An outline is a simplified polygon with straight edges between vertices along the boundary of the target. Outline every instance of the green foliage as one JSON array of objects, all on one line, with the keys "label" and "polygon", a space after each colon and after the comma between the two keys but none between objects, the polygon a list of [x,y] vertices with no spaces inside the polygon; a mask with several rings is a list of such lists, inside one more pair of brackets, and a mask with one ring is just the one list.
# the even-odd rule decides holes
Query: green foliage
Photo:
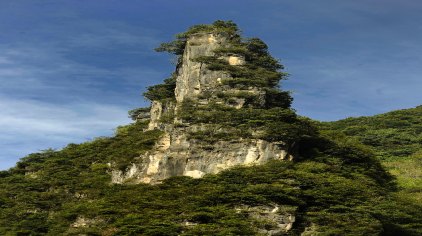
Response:
[{"label": "green foliage", "polygon": [[407,198],[412,199],[416,203],[422,204],[422,149],[420,151],[410,156],[399,160],[387,161],[383,162],[384,166],[388,169],[390,173],[397,177],[397,182],[401,188],[401,192],[403,195],[407,195]]},{"label": "green foliage", "polygon": [[[207,68],[211,70],[226,71],[232,78],[224,80],[223,79],[223,83],[232,87],[242,88],[255,87],[262,87],[273,88],[278,85],[280,80],[284,79],[287,74],[282,72],[279,72],[277,68],[283,68],[279,63],[268,54],[256,56],[249,61],[247,57],[245,58],[247,63],[243,66],[228,65],[230,64],[225,60],[219,57],[225,55],[222,53],[216,53],[216,56],[202,56],[194,59],[197,61],[207,64]],[[270,58],[275,61],[272,66],[266,65],[263,61],[268,60],[264,58]],[[220,50],[219,52],[225,52],[228,50]],[[247,49],[244,44],[245,52]]]},{"label": "green foliage", "polygon": [[215,58],[214,56],[205,56],[203,57],[199,57],[194,60],[207,64],[208,69],[212,70],[225,71],[229,73],[232,78],[222,80],[223,84],[228,85],[232,87],[238,88],[247,89],[251,87],[263,87],[272,88],[278,85],[279,81],[284,78],[286,74],[281,72],[268,70],[263,68],[256,68],[245,66],[239,66],[229,65],[228,62],[222,59]]},{"label": "green foliage", "polygon": [[148,87],[147,90],[143,95],[146,98],[151,101],[160,101],[170,99],[175,99],[174,91],[176,87],[176,75],[173,74],[170,78],[164,80],[164,83]]},{"label": "green foliage", "polygon": [[159,47],[155,48],[155,51],[160,52],[166,52],[177,55],[182,55],[184,51],[186,43],[186,40],[176,40],[166,43],[161,43]]},{"label": "green foliage", "polygon": [[215,94],[217,98],[221,99],[227,104],[232,106],[236,106],[237,105],[239,100],[237,99],[242,99],[244,103],[242,107],[246,107],[250,108],[257,107],[262,107],[262,102],[261,95],[260,93],[256,93],[246,90],[241,90],[239,91],[222,91]]},{"label": "green foliage", "polygon": [[[266,104],[267,108],[274,107],[289,108],[293,99],[288,92],[280,91],[278,87],[279,81],[286,78],[287,74],[280,71],[283,67],[278,60],[274,59],[268,51],[268,46],[261,40],[257,38],[245,39],[241,38],[238,28],[232,21],[217,21],[209,25],[197,25],[192,27],[187,31],[176,36],[176,40],[169,43],[162,44],[156,51],[166,51],[179,56],[179,63],[189,37],[197,33],[210,33],[223,34],[227,36],[229,42],[214,50],[215,55],[211,56],[203,56],[193,59],[198,62],[205,63],[208,69],[227,72],[232,78],[222,80],[223,85],[227,85],[230,87],[240,89],[250,89],[251,87],[260,88],[266,88],[268,93],[265,99],[269,101]],[[144,94],[149,100],[159,100],[174,96],[173,93],[174,88],[166,85],[167,83],[149,87],[148,92]],[[245,60],[245,65],[239,66],[231,65],[223,58],[231,55],[242,56]]]},{"label": "green foliage", "polygon": [[[99,139],[83,144],[70,144],[61,151],[47,150],[41,153],[32,154],[21,160],[17,167],[0,173],[0,234],[43,235],[83,234],[94,235],[257,235],[257,227],[272,227],[235,209],[243,205],[254,206],[278,204],[296,209],[297,220],[290,235],[299,235],[310,222],[316,223],[318,232],[328,235],[417,235],[421,233],[421,207],[410,204],[399,195],[390,193],[394,188],[390,177],[368,151],[360,143],[330,132],[321,137],[304,139],[299,142],[301,153],[305,158],[296,162],[273,161],[261,166],[239,167],[224,171],[217,175],[207,175],[201,179],[182,177],[169,178],[159,185],[111,185],[107,163],[123,155],[132,158],[151,147],[161,133],[157,131],[141,132],[146,124],[140,123],[116,129],[116,137]],[[296,120],[296,115],[287,111],[282,115],[274,111],[264,117],[270,119]],[[74,228],[70,226],[81,216],[89,223],[89,227]],[[239,119],[255,113],[232,114]]]},{"label": "green foliage", "polygon": [[[226,105],[211,103],[205,106],[201,105],[189,100],[185,100],[181,106],[180,117],[183,121],[192,124],[208,124],[214,131],[208,129],[206,132],[214,135],[202,136],[204,139],[212,137],[221,137],[225,134],[217,131],[223,127],[226,133],[228,129],[235,135],[239,135],[238,137],[248,138],[253,137],[271,141],[282,141],[290,145],[306,136],[314,136],[316,132],[315,128],[307,121],[297,116],[292,110],[279,108],[264,109],[248,108],[237,109]],[[205,132],[201,131],[193,137],[200,138]],[[252,135],[254,132],[259,134]],[[232,137],[232,134],[227,137]]]},{"label": "green foliage", "polygon": [[[385,114],[369,117],[350,118],[334,122],[326,122],[320,124],[321,128],[325,130],[324,132],[339,133],[352,138],[365,144],[367,149],[369,149],[381,160],[383,165],[396,177],[400,191],[395,194],[394,201],[399,202],[399,209],[405,208],[409,210],[417,205],[416,209],[422,206],[422,139],[422,105],[415,108],[390,112]],[[385,235],[403,235],[395,231],[408,227],[410,223],[403,221],[400,226],[394,225],[395,217],[401,217],[403,213],[398,211],[389,216],[383,215],[381,216],[390,221],[392,225],[388,225],[386,231]],[[387,208],[392,203],[386,202],[383,206]],[[408,216],[419,214],[413,213]]]},{"label": "green foliage", "polygon": [[139,108],[133,109],[129,111],[128,112],[129,118],[130,118],[135,121],[136,121],[140,114],[149,113],[150,111],[150,107],[145,107],[147,108]]},{"label": "green foliage", "polygon": [[245,45],[246,49],[247,49],[244,54],[246,61],[250,62],[251,63],[251,67],[252,69],[257,68],[264,68],[271,71],[276,71],[282,69],[284,69],[283,65],[280,64],[278,60],[274,59],[269,53],[268,51],[268,47],[263,41],[258,38],[253,38],[246,40]]},{"label": "green foliage", "polygon": [[[292,100],[289,92],[282,91],[277,87],[280,81],[285,78],[288,74],[278,71],[284,67],[269,54],[267,45],[261,40],[257,38],[253,38],[249,39],[231,40],[226,44],[214,50],[215,55],[211,56],[203,56],[195,58],[195,61],[205,63],[210,70],[223,71],[227,72],[232,77],[227,79],[222,80],[222,84],[233,88],[240,89],[249,90],[252,88],[260,88],[266,91],[265,104],[267,108],[279,107],[286,108],[290,107]],[[245,64],[240,66],[238,65],[231,65],[223,58],[231,55],[242,56],[245,60]]]},{"label": "green foliage", "polygon": [[231,87],[235,88],[246,89],[252,87],[262,87],[266,86],[266,82],[261,80],[255,80],[251,78],[245,78],[239,77],[237,78],[231,78],[225,79],[221,82],[225,85],[229,85]]},{"label": "green foliage", "polygon": [[183,54],[188,37],[194,34],[199,33],[213,33],[226,34],[230,38],[234,39],[239,37],[239,30],[236,24],[232,21],[228,21],[216,20],[213,24],[207,25],[205,24],[195,25],[189,28],[186,32],[176,35],[176,40],[166,43],[162,43],[159,47],[155,49],[158,52],[166,52],[177,55],[179,56]]},{"label": "green foliage", "polygon": [[334,122],[321,123],[323,129],[339,131],[349,136],[355,137],[363,143],[369,146],[373,147],[379,157],[384,160],[393,160],[399,157],[404,157],[409,156],[422,149],[422,105],[416,108],[391,112],[375,116],[369,117],[350,118]]},{"label": "green foliage", "polygon": [[288,108],[290,107],[293,100],[291,96],[290,97],[290,92],[286,91],[281,91],[277,89],[272,89],[270,88],[265,90],[266,94],[265,95],[265,104],[266,108],[278,107],[283,108]]},{"label": "green foliage", "polygon": [[375,153],[385,164],[390,166],[397,161],[412,162],[417,159],[417,153],[422,150],[422,130],[421,126],[422,120],[422,106],[416,107],[417,108],[395,111],[371,117],[350,118],[334,122],[321,123],[321,128],[325,130],[336,132],[340,132],[348,136],[353,137],[372,148]]}]

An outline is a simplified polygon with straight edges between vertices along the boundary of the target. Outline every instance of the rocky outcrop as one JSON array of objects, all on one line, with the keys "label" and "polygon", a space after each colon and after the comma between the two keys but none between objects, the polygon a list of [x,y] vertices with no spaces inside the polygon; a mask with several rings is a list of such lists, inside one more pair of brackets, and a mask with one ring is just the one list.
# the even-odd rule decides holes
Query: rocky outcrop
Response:
[{"label": "rocky outcrop", "polygon": [[262,140],[255,140],[220,141],[213,145],[212,149],[204,148],[203,144],[191,142],[187,140],[185,135],[171,135],[166,133],[151,152],[147,153],[141,157],[124,172],[115,169],[112,174],[112,179],[113,183],[123,183],[127,182],[134,183],[158,183],[169,177],[182,175],[196,178],[200,178],[209,173],[214,174],[226,169],[239,165],[250,165],[261,164],[271,160],[283,160],[292,158],[285,150],[282,143],[272,143]]},{"label": "rocky outcrop", "polygon": [[215,88],[221,80],[231,77],[228,74],[221,71],[214,71],[208,70],[204,64],[195,60],[200,57],[214,55],[213,51],[219,47],[227,41],[225,36],[218,34],[195,34],[190,37],[187,43],[182,59],[182,63],[178,70],[176,81],[175,97],[178,103],[182,102],[184,99],[197,97],[198,95],[211,88]]},{"label": "rocky outcrop", "polygon": [[[241,206],[235,209],[240,213],[244,212],[251,218],[259,222],[258,227],[258,232],[264,235],[274,236],[279,235],[285,235],[286,232],[292,229],[293,224],[296,220],[295,213],[297,207],[292,206],[268,205],[263,205],[261,206]],[[259,228],[259,225],[264,226]]]},{"label": "rocky outcrop", "polygon": [[[214,50],[223,46],[228,40],[224,34],[198,33],[190,36],[187,41],[184,53],[176,70],[176,77],[175,100],[152,101],[148,130],[159,129],[164,131],[165,133],[154,149],[138,158],[124,171],[118,170],[112,170],[112,183],[158,183],[169,177],[183,175],[198,178],[210,173],[214,174],[237,165],[250,165],[261,164],[271,160],[293,159],[288,153],[284,142],[270,142],[255,138],[244,139],[240,138],[227,141],[219,141],[211,144],[188,138],[190,132],[204,129],[204,125],[187,123],[179,118],[181,104],[188,99],[193,100],[202,105],[207,105],[211,100],[216,103],[222,103],[240,109],[245,105],[245,99],[234,96],[228,103],[214,95],[218,93],[252,95],[256,98],[254,103],[263,105],[265,101],[265,92],[257,88],[251,88],[247,90],[241,90],[222,85],[222,80],[231,78],[229,74],[223,71],[209,70],[205,64],[196,59],[201,57],[214,55]],[[220,58],[227,61],[229,65],[240,66],[245,65],[245,59],[238,55],[228,55]]]}]

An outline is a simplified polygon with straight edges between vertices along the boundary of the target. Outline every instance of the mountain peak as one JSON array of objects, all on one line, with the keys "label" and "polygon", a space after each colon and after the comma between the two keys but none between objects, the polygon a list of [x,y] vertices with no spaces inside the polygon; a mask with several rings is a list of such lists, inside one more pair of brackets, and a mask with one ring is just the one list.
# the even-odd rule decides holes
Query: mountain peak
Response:
[{"label": "mountain peak", "polygon": [[[299,119],[290,108],[291,98],[288,92],[280,90],[278,86],[280,80],[284,79],[285,74],[279,70],[284,67],[269,54],[267,45],[257,38],[245,39],[241,37],[236,25],[230,22],[218,21],[211,25],[201,25],[192,27],[186,32],[178,35],[174,41],[162,44],[157,50],[173,53],[179,58],[174,74],[162,84],[149,87],[145,95],[151,102],[150,118],[148,130],[160,129],[164,132],[162,139],[153,150],[134,161],[127,171],[117,170],[113,172],[113,182],[120,183],[128,181],[150,183],[157,183],[170,176],[185,175],[197,178],[209,173],[217,173],[225,169],[238,165],[247,165],[264,163],[269,160],[292,159],[295,141],[301,135],[313,131],[307,123]],[[295,130],[293,138],[288,134]],[[309,127],[299,131],[300,126]],[[283,123],[282,129],[276,125]]]}]

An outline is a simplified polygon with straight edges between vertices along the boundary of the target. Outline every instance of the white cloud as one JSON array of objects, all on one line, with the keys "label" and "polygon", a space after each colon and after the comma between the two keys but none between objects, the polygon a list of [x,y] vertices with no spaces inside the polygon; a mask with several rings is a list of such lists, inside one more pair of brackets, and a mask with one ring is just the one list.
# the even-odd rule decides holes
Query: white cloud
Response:
[{"label": "white cloud", "polygon": [[131,122],[127,117],[127,106],[124,100],[113,99],[113,91],[107,93],[97,87],[106,82],[95,78],[99,77],[110,78],[122,77],[121,82],[122,87],[129,85],[133,88],[135,77],[140,90],[143,77],[157,77],[161,74],[153,70],[131,69],[121,69],[113,71],[106,68],[100,68],[84,65],[64,58],[55,47],[39,48],[33,48],[28,45],[24,46],[21,45],[12,49],[2,47],[4,54],[1,59],[0,70],[0,160],[0,169],[5,169],[14,165],[18,159],[30,153],[49,148],[60,148],[72,142],[77,143],[89,140],[95,137],[112,134],[115,127]]},{"label": "white cloud", "polygon": [[110,127],[116,127],[129,122],[126,111],[120,107],[111,105],[98,104],[93,102],[82,104],[55,105],[47,103],[28,100],[15,100],[8,98],[0,97],[0,148],[2,151],[0,155],[0,169],[8,168],[20,158],[29,153],[49,148],[60,148],[71,142],[82,142],[97,136],[110,135],[114,132]]},{"label": "white cloud", "polygon": [[[25,39],[7,44],[0,44],[0,85],[0,169],[11,167],[17,160],[27,154],[48,148],[60,148],[71,142],[79,143],[100,136],[112,134],[115,127],[130,122],[126,111],[136,105],[136,101],[142,104],[139,93],[142,88],[163,77],[163,73],[155,70],[138,67],[124,67],[111,68],[106,65],[88,64],[69,57],[68,53],[78,51],[78,47],[85,48],[115,48],[128,47],[141,51],[146,49],[150,50],[157,42],[149,31],[127,26],[91,21],[78,21],[67,22],[75,27],[76,33],[64,32],[71,27],[55,24],[46,24],[36,29],[36,35],[53,35],[58,37],[53,40],[45,41],[34,39],[29,40]],[[132,95],[134,99],[129,101]]]},{"label": "white cloud", "polygon": [[[352,116],[373,115],[394,110],[414,107],[422,103],[422,95],[419,91],[421,86],[420,69],[414,64],[405,64],[393,57],[381,59],[375,54],[363,55],[358,53],[335,57],[335,59],[322,57],[315,58],[309,57],[298,60],[288,61],[291,78],[285,82],[283,87],[288,90],[294,90],[294,106],[300,114],[316,119],[325,120],[335,120]],[[394,55],[395,58],[401,55]]]}]

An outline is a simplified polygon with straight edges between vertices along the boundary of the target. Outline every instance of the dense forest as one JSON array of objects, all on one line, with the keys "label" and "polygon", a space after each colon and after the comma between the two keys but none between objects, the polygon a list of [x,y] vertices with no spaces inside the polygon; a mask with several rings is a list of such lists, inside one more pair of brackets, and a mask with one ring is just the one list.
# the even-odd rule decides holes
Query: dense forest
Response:
[{"label": "dense forest", "polygon": [[416,203],[422,204],[422,105],[415,108],[394,111],[387,113],[370,117],[350,118],[334,122],[322,123],[321,128],[327,132],[341,134],[364,144],[371,149],[377,158],[396,178],[401,190],[400,192],[407,196],[401,196],[412,199]]}]

